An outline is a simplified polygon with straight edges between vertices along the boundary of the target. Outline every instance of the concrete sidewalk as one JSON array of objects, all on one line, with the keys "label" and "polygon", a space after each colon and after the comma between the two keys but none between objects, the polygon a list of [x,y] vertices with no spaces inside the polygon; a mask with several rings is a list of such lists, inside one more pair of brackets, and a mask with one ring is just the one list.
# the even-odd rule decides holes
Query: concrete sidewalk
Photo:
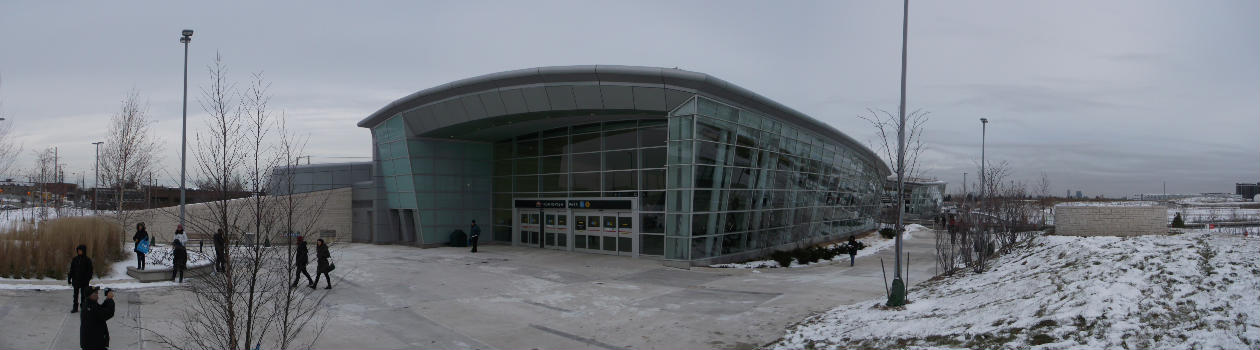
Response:
[{"label": "concrete sidewalk", "polygon": [[[685,270],[664,267],[654,260],[491,245],[472,255],[463,248],[416,249],[411,247],[344,244],[332,247],[338,269],[333,272],[334,290],[301,290],[324,298],[330,320],[317,349],[361,348],[384,349],[411,348],[510,349],[598,348],[609,349],[746,349],[771,342],[782,335],[786,326],[837,305],[883,298],[885,289],[879,259],[883,257],[891,274],[892,249],[859,259],[855,268],[839,262],[820,266],[752,270],[704,268]],[[0,348],[78,348],[78,316],[69,314],[71,291],[0,291]],[[110,324],[113,348],[165,348],[147,335],[132,328],[141,324],[169,330],[177,327],[182,304],[189,300],[186,292],[171,287],[119,291],[117,314]],[[932,277],[934,238],[925,231],[905,241],[905,251],[911,253],[911,284]]]}]

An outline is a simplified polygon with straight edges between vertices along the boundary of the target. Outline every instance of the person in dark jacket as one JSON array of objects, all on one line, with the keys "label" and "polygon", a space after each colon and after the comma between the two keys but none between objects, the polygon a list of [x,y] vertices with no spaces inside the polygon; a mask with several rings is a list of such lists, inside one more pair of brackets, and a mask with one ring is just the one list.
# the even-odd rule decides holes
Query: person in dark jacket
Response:
[{"label": "person in dark jacket", "polygon": [[307,245],[302,236],[297,236],[297,247],[295,251],[294,260],[295,275],[294,280],[291,285],[291,288],[295,288],[303,275],[307,278],[309,287],[315,288],[315,282],[307,271],[308,259],[308,255],[309,253]]},{"label": "person in dark jacket", "polygon": [[309,286],[313,289],[316,288],[321,275],[325,277],[327,285],[325,289],[331,289],[331,277],[329,276],[330,266],[329,262],[330,256],[328,248],[323,239],[317,239],[316,253],[317,263],[317,269],[314,283]]},{"label": "person in dark jacket", "polygon": [[855,258],[858,250],[862,249],[862,244],[856,240],[855,236],[850,236],[848,243],[848,252],[850,256],[851,260],[851,266],[854,266],[855,262]]},{"label": "person in dark jacket", "polygon": [[81,348],[87,350],[104,349],[108,349],[110,339],[107,322],[114,314],[115,310],[114,295],[113,291],[106,291],[105,296],[106,300],[102,303],[98,303],[99,295],[99,287],[91,290],[88,299],[84,304],[84,310],[81,314],[80,341]]},{"label": "person in dark jacket", "polygon": [[79,304],[88,298],[89,286],[94,273],[93,269],[92,260],[86,256],[86,245],[79,245],[76,249],[76,256],[72,259],[68,276],[68,283],[72,285],[74,290],[73,295],[74,299],[71,313],[79,312]]},{"label": "person in dark jacket", "polygon": [[143,222],[139,222],[136,227],[136,232],[133,236],[133,241],[135,244],[135,250],[138,259],[137,264],[137,269],[144,270],[146,264],[145,259],[145,253],[140,251],[141,241],[149,241],[149,235]]},{"label": "person in dark jacket", "polygon": [[224,272],[227,264],[225,257],[226,249],[226,240],[223,229],[218,229],[213,238],[215,253],[214,266],[215,264],[215,270],[219,272]]},{"label": "person in dark jacket", "polygon": [[186,248],[182,241],[178,239],[173,241],[173,252],[172,275],[171,279],[175,280],[178,274],[178,282],[182,283],[183,278],[187,263],[188,257]]},{"label": "person in dark jacket", "polygon": [[478,242],[481,231],[480,227],[477,224],[475,220],[472,220],[470,231],[470,236],[469,236],[471,247],[471,252],[476,254]]}]

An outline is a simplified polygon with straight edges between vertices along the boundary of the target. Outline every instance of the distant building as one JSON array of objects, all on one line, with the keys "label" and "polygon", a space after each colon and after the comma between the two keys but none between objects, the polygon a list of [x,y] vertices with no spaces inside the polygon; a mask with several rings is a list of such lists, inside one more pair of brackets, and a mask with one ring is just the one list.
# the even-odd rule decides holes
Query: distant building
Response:
[{"label": "distant building", "polygon": [[1083,198],[1083,194],[1082,191],[1078,190],[1077,192],[1076,190],[1075,196],[1078,200],[1079,199]]},{"label": "distant building", "polygon": [[1236,183],[1236,194],[1241,196],[1245,199],[1254,199],[1256,195],[1260,194],[1260,183]]}]

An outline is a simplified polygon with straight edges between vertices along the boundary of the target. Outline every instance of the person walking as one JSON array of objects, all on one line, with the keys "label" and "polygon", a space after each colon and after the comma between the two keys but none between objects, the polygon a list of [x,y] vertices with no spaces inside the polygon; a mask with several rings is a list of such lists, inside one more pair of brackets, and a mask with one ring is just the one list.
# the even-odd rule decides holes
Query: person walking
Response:
[{"label": "person walking", "polygon": [[481,230],[477,224],[475,220],[472,220],[470,231],[470,238],[469,236],[471,247],[471,253],[477,253],[477,247]]},{"label": "person walking", "polygon": [[317,271],[314,282],[309,286],[313,289],[317,287],[321,275],[325,277],[327,285],[325,289],[331,289],[331,278],[328,273],[333,269],[333,267],[329,260],[330,260],[330,254],[328,248],[323,239],[317,239],[316,253],[317,263]]},{"label": "person walking", "polygon": [[173,247],[172,280],[176,280],[176,276],[178,275],[178,282],[181,283],[183,279],[188,257],[186,248],[182,240],[176,239],[173,242]]},{"label": "person walking", "polygon": [[848,252],[850,256],[851,260],[851,268],[855,263],[855,258],[858,250],[862,249],[862,244],[856,240],[855,236],[850,236],[848,243]]},{"label": "person walking", "polygon": [[295,251],[294,260],[295,276],[290,288],[295,288],[303,275],[304,275],[308,281],[308,287],[315,288],[315,282],[307,271],[308,259],[308,255],[309,253],[307,245],[302,236],[297,236],[297,247]]},{"label": "person walking", "polygon": [[223,229],[219,228],[213,236],[213,241],[215,252],[214,264],[216,272],[225,272],[227,263],[225,255],[227,247],[226,246],[226,240]]},{"label": "person walking", "polygon": [[84,309],[81,315],[80,340],[81,349],[87,350],[108,349],[110,338],[107,323],[113,316],[115,311],[114,294],[112,290],[106,290],[105,295],[106,300],[102,303],[98,303],[100,293],[99,288],[95,288],[90,291],[88,299],[84,304]]},{"label": "person walking", "polygon": [[94,274],[92,260],[86,256],[86,245],[79,245],[76,249],[76,256],[72,259],[68,276],[68,282],[73,288],[73,305],[71,313],[79,312],[79,307],[80,303],[84,303],[88,297],[90,282]]},{"label": "person walking", "polygon": [[190,242],[187,236],[184,231],[183,225],[178,225],[175,231],[173,239],[182,242],[185,246]]},{"label": "person walking", "polygon": [[133,236],[133,241],[135,245],[134,251],[136,252],[138,261],[137,262],[137,269],[144,270],[146,265],[145,256],[149,250],[150,241],[150,237],[143,222],[138,222],[136,228],[136,232]]}]

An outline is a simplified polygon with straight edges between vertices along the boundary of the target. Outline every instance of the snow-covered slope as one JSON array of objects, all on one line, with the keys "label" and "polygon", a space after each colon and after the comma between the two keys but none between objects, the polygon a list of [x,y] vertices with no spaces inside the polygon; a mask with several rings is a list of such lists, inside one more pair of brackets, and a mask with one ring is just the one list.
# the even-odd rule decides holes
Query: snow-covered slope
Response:
[{"label": "snow-covered slope", "polygon": [[902,348],[916,346],[956,348],[1138,348],[1183,349],[1195,348],[1260,349],[1260,269],[1253,264],[1260,255],[1260,239],[1196,231],[1176,236],[1145,236],[1128,238],[1047,236],[1037,238],[1033,245],[995,260],[990,271],[924,282],[910,291],[911,302],[902,310],[882,308],[883,299],[842,306],[808,319],[790,329],[782,340],[772,345],[775,349],[826,348]]}]

